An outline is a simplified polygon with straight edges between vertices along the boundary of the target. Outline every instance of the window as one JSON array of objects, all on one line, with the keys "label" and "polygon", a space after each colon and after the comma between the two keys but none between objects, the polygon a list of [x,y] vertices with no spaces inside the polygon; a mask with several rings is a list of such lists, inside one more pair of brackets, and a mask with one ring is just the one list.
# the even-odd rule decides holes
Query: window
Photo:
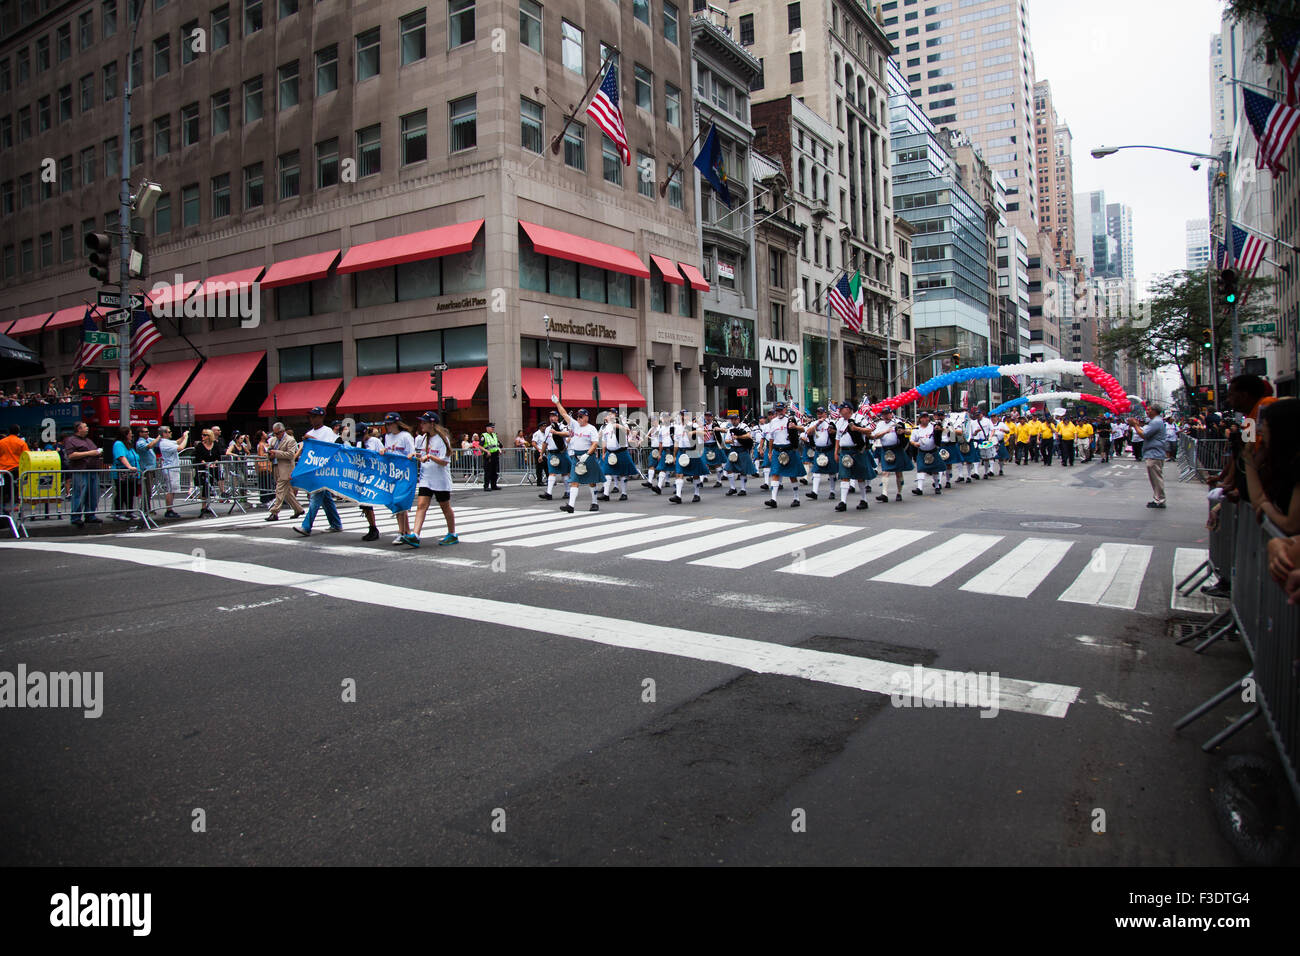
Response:
[{"label": "window", "polygon": [[243,171],[244,193],[244,209],[249,209],[262,206],[264,199],[264,177],[263,164],[259,162],[245,167]]},{"label": "window", "polygon": [[769,287],[780,289],[785,288],[785,274],[786,262],[784,253],[776,250],[769,250]]},{"label": "window", "polygon": [[129,80],[131,88],[135,90],[143,86],[144,80],[144,71],[143,48],[136,48],[131,55]]},{"label": "window", "polygon": [[[279,349],[280,382],[310,381],[316,379],[342,376],[342,342],[334,342]],[[282,319],[295,318],[313,314],[317,311],[310,307],[312,297],[309,293],[303,299],[303,304],[307,306],[306,311],[298,312],[297,308],[287,310],[281,307],[281,301],[277,301],[277,318]],[[302,283],[276,291],[280,293],[292,290],[296,293],[310,292],[316,283]]]},{"label": "window", "polygon": [[520,12],[519,16],[520,32],[520,43],[539,53],[542,52],[542,6],[534,0],[520,0]]},{"label": "window", "polygon": [[621,151],[616,143],[606,135],[602,133],[602,162],[603,176],[606,182],[621,186],[623,182],[623,163]]},{"label": "window", "polygon": [[52,232],[45,232],[40,235],[40,266],[43,268],[54,265],[54,241]]},{"label": "window", "polygon": [[565,133],[563,144],[564,164],[580,171],[586,171],[585,156],[585,127],[579,123],[571,123]]},{"label": "window", "polygon": [[380,72],[380,28],[374,28],[357,35],[355,39],[356,47],[357,81],[360,82],[376,75]]},{"label": "window", "polygon": [[664,0],[663,7],[663,22],[665,39],[675,45],[679,43],[679,25],[678,8],[673,4]]},{"label": "window", "polygon": [[245,82],[243,87],[244,93],[244,112],[243,123],[247,124],[261,119],[263,115],[263,80],[260,75]]},{"label": "window", "polygon": [[745,14],[740,17],[740,42],[742,46],[753,45],[755,41],[754,24],[754,14]]},{"label": "window", "polygon": [[194,34],[199,30],[198,21],[192,20],[183,25],[181,29],[180,57],[183,66],[193,62],[197,57]]},{"label": "window", "polygon": [[298,0],[279,0],[278,11],[278,18],[283,19],[297,13],[299,8]]},{"label": "window", "polygon": [[316,188],[319,189],[339,184],[339,147],[337,138],[333,138],[316,144],[315,148],[316,168]]},{"label": "window", "polygon": [[477,143],[476,132],[476,94],[450,102],[450,151],[454,152],[475,147]]},{"label": "window", "polygon": [[400,117],[401,135],[401,166],[424,161],[427,157],[427,110],[420,111]]},{"label": "window", "polygon": [[632,0],[632,6],[635,19],[643,23],[648,25],[650,21],[650,5],[649,0]]},{"label": "window", "polygon": [[101,70],[102,79],[103,97],[105,101],[109,101],[115,97],[118,83],[117,78],[117,63],[113,62],[105,65]]},{"label": "window", "polygon": [[475,0],[449,0],[449,49],[473,42],[475,38]]},{"label": "window", "polygon": [[228,89],[217,92],[211,96],[211,131],[213,136],[228,132],[230,127],[230,93]]},{"label": "window", "polygon": [[380,125],[377,124],[357,131],[356,136],[358,160],[358,175],[363,177],[381,172],[381,154]]},{"label": "window", "polygon": [[653,86],[653,73],[639,64],[634,64],[634,89],[636,105],[640,108],[648,110],[653,110],[652,94]]},{"label": "window", "polygon": [[95,161],[95,148],[92,146],[81,150],[80,154],[81,176],[81,183],[83,186],[89,184],[94,181],[96,164]]},{"label": "window", "polygon": [[11,116],[0,117],[0,148],[6,149],[12,147],[14,142],[13,123]]},{"label": "window", "polygon": [[75,260],[75,248],[73,228],[70,224],[60,228],[60,258],[62,262],[69,262]]},{"label": "window", "polygon": [[583,40],[583,31],[566,20],[562,20],[562,62],[564,67],[580,75],[584,75]]},{"label": "window", "polygon": [[211,178],[211,218],[215,220],[229,215],[231,211],[230,174],[226,173]]},{"label": "window", "polygon": [[117,4],[116,0],[105,0],[101,5],[101,31],[102,37],[106,39],[111,36],[115,35],[117,26]]},{"label": "window", "polygon": [[57,28],[56,35],[57,60],[60,64],[70,58],[72,54],[71,27],[71,23],[66,23]]},{"label": "window", "polygon": [[12,88],[12,80],[9,61],[7,57],[0,59],[0,92],[9,92]]},{"label": "window", "polygon": [[540,154],[543,150],[544,109],[542,105],[521,96],[521,144],[524,150]]},{"label": "window", "polygon": [[665,120],[668,125],[681,128],[681,90],[672,84],[665,83]]},{"label": "window", "polygon": [[17,74],[16,83],[20,86],[26,83],[30,77],[31,67],[30,54],[27,48],[20,49],[16,56],[16,70]]},{"label": "window", "polygon": [[667,196],[670,206],[677,209],[683,209],[683,192],[681,171],[679,168],[668,182]]},{"label": "window", "polygon": [[79,50],[84,51],[88,49],[93,45],[94,39],[93,12],[88,10],[79,15],[78,23]]},{"label": "window", "polygon": [[792,33],[801,28],[801,19],[800,2],[787,3],[788,32]]},{"label": "window", "polygon": [[248,36],[263,29],[263,0],[244,0],[243,36]]},{"label": "window", "polygon": [[285,110],[297,106],[299,102],[299,67],[297,60],[278,68],[278,86],[279,110]]},{"label": "window", "polygon": [[171,217],[170,194],[163,194],[156,202],[154,213],[154,235],[162,235],[170,232],[172,224]]},{"label": "window", "polygon": [[14,184],[13,180],[7,180],[0,184],[0,214],[9,215],[16,212]]},{"label": "window", "polygon": [[167,35],[155,39],[153,47],[154,60],[153,75],[156,80],[169,72],[170,66],[170,39]]},{"label": "window", "polygon": [[316,85],[316,97],[338,90],[338,58],[337,45],[333,44],[315,53]]},{"label": "window", "polygon": [[296,197],[300,194],[300,167],[299,154],[298,150],[293,151],[280,155],[277,162],[279,173],[279,198],[283,200]]},{"label": "window", "polygon": [[181,141],[183,147],[197,144],[200,136],[199,113],[199,104],[193,103],[181,108]]},{"label": "window", "polygon": [[170,133],[170,116],[163,116],[155,119],[153,124],[154,138],[154,153],[155,159],[169,154],[171,142]]},{"label": "window", "polygon": [[33,241],[30,239],[24,239],[20,245],[21,253],[20,251],[21,268],[22,272],[28,273],[34,270],[33,254]]},{"label": "window", "polygon": [[399,19],[400,33],[401,64],[406,65],[426,58],[426,12],[422,9]]},{"label": "window", "polygon": [[105,161],[105,174],[109,178],[121,175],[121,156],[117,137],[112,137],[104,141]]},{"label": "window", "polygon": [[211,26],[210,30],[211,50],[215,51],[228,45],[230,40],[229,10],[228,6],[224,5],[211,11]]},{"label": "window", "polygon": [[71,121],[73,113],[71,85],[65,85],[58,90],[58,109],[59,123]]},{"label": "window", "polygon": [[802,53],[798,52],[789,53],[790,75],[790,83],[801,83],[803,80],[803,60]]},{"label": "window", "polygon": [[199,184],[195,183],[182,188],[182,225],[186,227],[197,226],[200,222],[200,207],[201,201]]},{"label": "window", "polygon": [[51,101],[49,96],[38,98],[37,107],[37,133],[47,131],[51,126]]},{"label": "window", "polygon": [[783,339],[785,334],[785,309],[784,305],[776,303],[772,303],[770,307],[771,313],[771,334],[774,339]]},{"label": "window", "polygon": [[82,76],[79,81],[79,99],[81,112],[86,112],[93,108],[94,104],[94,73]]},{"label": "window", "polygon": [[28,207],[33,204],[33,183],[34,181],[32,173],[26,173],[19,176],[18,187],[18,207],[20,210]]},{"label": "window", "polygon": [[656,182],[654,173],[655,167],[653,155],[638,151],[636,170],[638,185],[638,193],[647,198],[654,199]]}]

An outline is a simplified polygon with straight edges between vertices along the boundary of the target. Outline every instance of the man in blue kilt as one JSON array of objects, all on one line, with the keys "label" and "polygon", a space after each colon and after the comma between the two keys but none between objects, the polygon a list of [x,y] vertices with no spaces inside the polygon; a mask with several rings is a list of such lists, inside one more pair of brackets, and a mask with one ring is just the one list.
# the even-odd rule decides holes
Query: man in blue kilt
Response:
[{"label": "man in blue kilt", "polygon": [[[753,459],[754,439],[747,425],[740,422],[738,415],[732,413],[726,436],[724,469],[727,475],[730,487],[726,495],[746,496],[748,477],[758,475]],[[740,480],[740,489],[735,488],[737,476]]]},{"label": "man in blue kilt", "polygon": [[598,452],[600,459],[600,469],[604,477],[604,490],[597,498],[602,501],[609,501],[614,484],[618,484],[620,501],[629,500],[626,491],[628,478],[639,474],[628,446],[628,427],[618,420],[617,413],[611,410],[604,417],[604,423],[601,428]]},{"label": "man in blue kilt", "polygon": [[806,493],[806,497],[813,500],[819,499],[820,480],[826,475],[830,478],[832,486],[827,496],[834,497],[834,483],[838,470],[835,451],[835,433],[834,423],[830,420],[824,407],[817,407],[816,418],[805,427],[804,432],[806,443],[806,457],[812,469],[812,490]]},{"label": "man in blue kilt", "polygon": [[544,452],[547,477],[546,491],[539,494],[540,499],[553,500],[554,486],[558,480],[567,479],[572,467],[567,451],[567,442],[572,434],[560,423],[558,411],[552,410],[549,414],[549,420],[544,429]]},{"label": "man in blue kilt", "polygon": [[916,479],[916,487],[912,489],[912,494],[919,496],[923,494],[923,486],[926,474],[931,476],[935,495],[940,495],[943,477],[946,466],[939,453],[940,443],[935,433],[936,429],[928,413],[922,412],[919,417],[917,426],[913,430],[910,437],[910,444],[916,451],[917,474]]},{"label": "man in blue kilt", "polygon": [[772,457],[770,485],[770,498],[764,502],[766,507],[778,508],[777,498],[783,478],[790,479],[793,496],[791,507],[799,507],[797,482],[805,475],[804,461],[800,454],[798,439],[798,427],[786,414],[784,403],[775,403],[768,427],[768,436]]},{"label": "man in blue kilt", "polygon": [[873,429],[857,424],[852,420],[853,408],[849,402],[842,402],[838,409],[839,416],[833,421],[833,435],[835,460],[839,481],[839,501],[834,508],[838,512],[847,511],[847,497],[851,489],[856,491],[856,483],[862,481],[862,497],[856,506],[856,510],[867,510],[869,505],[866,499],[870,493],[870,482],[878,473],[868,444]]},{"label": "man in blue kilt", "polygon": [[872,432],[872,437],[880,442],[879,462],[881,470],[885,473],[882,479],[882,493],[876,497],[879,502],[888,502],[888,475],[893,474],[896,479],[896,492],[894,500],[898,503],[902,501],[903,474],[914,467],[907,451],[906,444],[902,435],[903,427],[901,422],[895,421],[892,410],[885,409]]},{"label": "man in blue kilt", "polygon": [[703,481],[709,474],[703,456],[700,440],[705,435],[703,431],[686,410],[682,410],[673,426],[674,432],[674,452],[676,457],[674,462],[675,494],[669,497],[669,501],[675,504],[681,504],[684,483],[687,478],[692,479],[694,489],[692,502],[699,502]]}]

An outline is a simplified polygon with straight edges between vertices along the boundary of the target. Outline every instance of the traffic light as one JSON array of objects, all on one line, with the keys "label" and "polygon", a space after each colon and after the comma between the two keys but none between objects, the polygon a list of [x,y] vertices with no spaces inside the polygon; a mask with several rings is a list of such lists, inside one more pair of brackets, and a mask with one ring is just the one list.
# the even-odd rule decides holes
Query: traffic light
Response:
[{"label": "traffic light", "polygon": [[1213,332],[1212,328],[1208,327],[1202,331],[1202,347],[1205,349],[1211,349],[1213,345]]},{"label": "traffic light", "polygon": [[952,363],[954,368],[960,367],[961,357],[961,352],[954,352],[952,356]]},{"label": "traffic light", "polygon": [[109,273],[110,245],[108,235],[102,232],[86,233],[84,241],[90,263],[89,276],[102,284],[110,283]]},{"label": "traffic light", "polygon": [[1233,269],[1222,269],[1219,275],[1219,290],[1222,301],[1229,306],[1235,305],[1237,301],[1237,272]]},{"label": "traffic light", "polygon": [[438,372],[434,371],[430,371],[430,387],[431,391],[437,391]]}]

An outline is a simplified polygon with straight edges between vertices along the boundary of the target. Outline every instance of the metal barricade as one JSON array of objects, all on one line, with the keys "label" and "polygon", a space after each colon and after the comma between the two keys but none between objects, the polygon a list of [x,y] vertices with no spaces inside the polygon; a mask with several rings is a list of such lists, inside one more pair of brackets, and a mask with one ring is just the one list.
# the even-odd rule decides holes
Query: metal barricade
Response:
[{"label": "metal barricade", "polygon": [[459,482],[468,484],[482,481],[482,464],[481,459],[482,453],[475,454],[472,449],[451,449],[450,454],[450,469],[453,483]]},{"label": "metal barricade", "polygon": [[26,535],[26,530],[19,525],[15,513],[18,509],[17,501],[16,486],[9,472],[0,471],[0,517],[7,522],[14,537],[18,538]]},{"label": "metal barricade", "polygon": [[44,469],[20,472],[16,493],[13,524],[16,536],[30,536],[26,523],[50,520],[62,520],[100,523],[99,514],[103,513],[120,522],[128,522],[137,519],[144,528],[156,528],[157,524],[152,520],[146,472],[115,469]]},{"label": "metal barricade", "polygon": [[274,496],[274,481],[271,474],[271,463],[268,458],[252,455],[236,456],[222,456],[218,478],[218,502],[230,505],[228,515],[237,510],[245,514],[248,508],[265,507]]}]

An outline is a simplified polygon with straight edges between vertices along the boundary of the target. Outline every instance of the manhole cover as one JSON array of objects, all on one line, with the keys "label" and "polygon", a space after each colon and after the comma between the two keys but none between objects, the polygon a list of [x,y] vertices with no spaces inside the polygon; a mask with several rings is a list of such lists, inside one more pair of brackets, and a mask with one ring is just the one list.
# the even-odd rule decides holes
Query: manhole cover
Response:
[{"label": "manhole cover", "polygon": [[1029,522],[1021,522],[1020,526],[1025,528],[1051,530],[1064,530],[1081,528],[1083,526],[1077,523],[1053,521],[1033,521]]}]

